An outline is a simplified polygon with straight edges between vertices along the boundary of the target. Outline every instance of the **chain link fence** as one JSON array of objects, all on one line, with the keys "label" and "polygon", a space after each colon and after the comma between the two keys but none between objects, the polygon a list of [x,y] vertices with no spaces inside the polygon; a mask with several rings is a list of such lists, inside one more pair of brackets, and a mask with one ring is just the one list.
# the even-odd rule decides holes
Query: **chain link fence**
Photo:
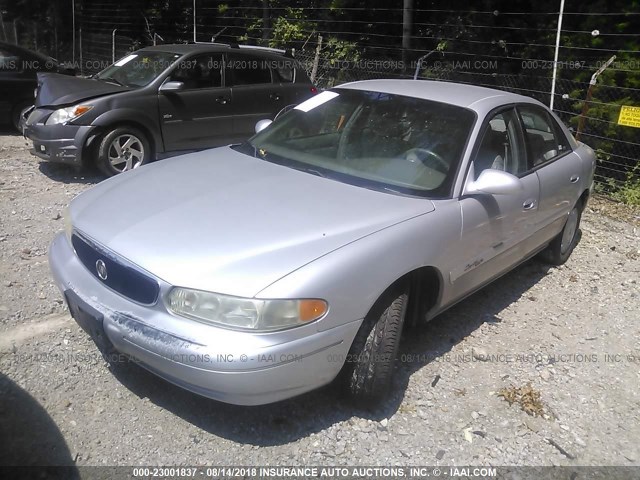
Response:
[{"label": "chain link fence", "polygon": [[[599,79],[592,90],[590,101],[584,106],[590,83],[569,78],[573,72],[563,71],[556,83],[554,111],[579,138],[597,151],[596,186],[601,193],[614,194],[630,186],[640,192],[640,129],[618,124],[621,106],[640,107],[640,89],[616,83],[614,76]],[[27,32],[32,47],[74,66],[80,75],[94,74],[135,49],[145,46],[127,35],[127,31],[119,28],[93,29],[86,26],[77,29],[74,48],[72,44],[59,48],[57,39],[38,31],[37,25],[32,22],[14,22],[3,22],[0,34],[7,41],[15,40],[16,36],[24,38]],[[532,97],[548,105],[552,88],[550,71],[523,70],[521,74],[500,73],[489,61],[473,69],[474,60],[454,62],[453,58],[463,58],[464,52],[445,54],[434,54],[419,70],[420,78],[444,81],[451,81],[500,89]],[[351,81],[381,78],[413,78],[416,67],[415,62],[408,64],[392,59],[371,56],[357,59],[331,57],[324,51],[317,49],[313,42],[308,42],[308,48],[296,50],[294,54],[319,88],[328,88]],[[632,65],[631,74],[637,76],[640,72],[638,65]]]}]

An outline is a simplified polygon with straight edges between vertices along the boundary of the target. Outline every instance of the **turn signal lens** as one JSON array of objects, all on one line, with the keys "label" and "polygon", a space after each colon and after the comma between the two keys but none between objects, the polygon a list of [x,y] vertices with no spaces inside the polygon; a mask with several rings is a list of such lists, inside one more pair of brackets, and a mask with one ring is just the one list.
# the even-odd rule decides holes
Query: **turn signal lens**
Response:
[{"label": "turn signal lens", "polygon": [[307,300],[299,300],[299,320],[302,322],[308,322],[313,321],[323,316],[327,311],[327,304],[324,300],[311,299]]}]

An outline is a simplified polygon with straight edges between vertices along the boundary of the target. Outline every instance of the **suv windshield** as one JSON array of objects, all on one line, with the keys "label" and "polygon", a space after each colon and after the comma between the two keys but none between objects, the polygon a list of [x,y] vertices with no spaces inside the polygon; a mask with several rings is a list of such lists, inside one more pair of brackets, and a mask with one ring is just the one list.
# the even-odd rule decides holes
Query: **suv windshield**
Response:
[{"label": "suv windshield", "polygon": [[111,82],[124,86],[137,88],[145,86],[155,79],[178,59],[181,55],[168,52],[147,52],[139,51],[126,56],[94,76],[95,79]]},{"label": "suv windshield", "polygon": [[475,119],[473,111],[452,105],[405,96],[377,92],[335,89],[322,93],[299,105],[250,140],[242,150],[263,159],[345,182],[397,193],[430,197],[447,197]]}]

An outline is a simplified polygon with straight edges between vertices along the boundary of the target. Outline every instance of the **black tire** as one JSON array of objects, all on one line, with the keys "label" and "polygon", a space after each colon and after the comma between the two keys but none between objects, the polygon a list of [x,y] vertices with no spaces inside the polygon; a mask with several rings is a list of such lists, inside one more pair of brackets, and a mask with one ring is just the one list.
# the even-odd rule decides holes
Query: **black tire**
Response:
[{"label": "black tire", "polygon": [[408,295],[405,289],[396,288],[388,291],[377,301],[365,319],[352,345],[341,375],[344,389],[354,402],[364,407],[380,401],[388,394],[408,303]]},{"label": "black tire", "polygon": [[541,260],[552,265],[562,265],[567,261],[578,242],[580,237],[580,229],[579,229],[582,211],[580,202],[568,213],[563,229],[551,242],[548,246],[541,254]]},{"label": "black tire", "polygon": [[136,128],[127,126],[117,127],[107,132],[102,138],[99,145],[97,154],[96,163],[101,172],[108,176],[112,176],[141,166],[149,162],[151,158],[151,147],[146,135]]}]

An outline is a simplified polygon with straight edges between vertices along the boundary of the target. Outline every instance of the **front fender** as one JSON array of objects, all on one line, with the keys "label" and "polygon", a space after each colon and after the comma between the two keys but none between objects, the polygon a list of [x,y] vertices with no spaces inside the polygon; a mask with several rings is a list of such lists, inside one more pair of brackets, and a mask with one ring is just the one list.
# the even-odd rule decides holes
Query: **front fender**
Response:
[{"label": "front fender", "polygon": [[453,200],[433,211],[401,222],[348,244],[294,271],[261,291],[256,298],[322,298],[328,302],[331,314],[317,324],[320,331],[361,319],[367,314],[375,302],[389,286],[407,274],[421,267],[433,267],[440,272],[446,272],[451,261],[449,257],[456,254],[450,247],[459,238],[461,225],[460,212]]},{"label": "front fender", "polygon": [[132,124],[137,126],[146,133],[155,153],[165,152],[160,127],[158,123],[158,119],[144,111],[130,108],[115,108],[100,115],[91,122],[94,126],[105,128],[120,124]]}]

